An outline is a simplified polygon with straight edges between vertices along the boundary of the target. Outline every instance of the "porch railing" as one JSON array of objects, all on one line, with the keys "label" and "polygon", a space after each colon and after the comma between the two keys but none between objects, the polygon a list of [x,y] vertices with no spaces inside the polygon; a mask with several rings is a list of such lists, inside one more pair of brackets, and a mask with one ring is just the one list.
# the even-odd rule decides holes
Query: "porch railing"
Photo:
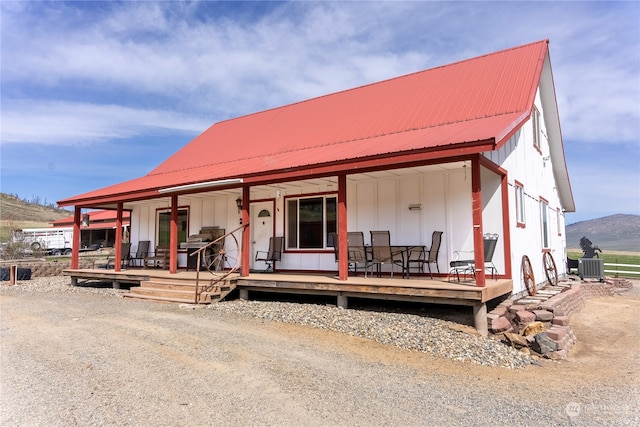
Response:
[{"label": "porch railing", "polygon": [[[220,282],[224,283],[230,275],[236,272],[240,267],[241,253],[239,243],[235,233],[249,226],[249,222],[227,233],[195,251],[189,256],[197,256],[196,271],[196,282],[194,299],[194,303],[198,304],[203,293],[213,291],[216,287],[220,288]],[[210,255],[207,255],[207,250],[216,245],[220,242],[224,242],[227,237],[231,237],[235,246],[231,251],[226,250],[224,243],[221,249],[216,253],[209,251]],[[204,258],[207,269],[213,276],[206,285],[200,286],[200,273]],[[228,268],[224,267],[230,257],[234,261]]]}]

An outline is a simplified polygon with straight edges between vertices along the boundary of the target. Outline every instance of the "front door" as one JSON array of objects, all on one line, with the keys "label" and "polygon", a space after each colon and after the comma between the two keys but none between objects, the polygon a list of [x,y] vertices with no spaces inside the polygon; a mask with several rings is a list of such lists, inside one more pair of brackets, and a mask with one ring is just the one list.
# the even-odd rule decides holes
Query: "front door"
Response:
[{"label": "front door", "polygon": [[268,253],[269,245],[269,241],[270,237],[274,236],[274,206],[273,202],[258,202],[250,204],[251,220],[251,250],[250,255],[252,264],[251,269],[257,271],[263,271],[268,267],[263,261],[255,261],[257,251]]}]

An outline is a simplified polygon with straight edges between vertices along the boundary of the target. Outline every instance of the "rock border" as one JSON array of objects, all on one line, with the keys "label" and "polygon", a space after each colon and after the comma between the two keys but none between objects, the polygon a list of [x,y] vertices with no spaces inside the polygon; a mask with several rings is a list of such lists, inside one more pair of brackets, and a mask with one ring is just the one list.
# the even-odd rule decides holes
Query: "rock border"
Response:
[{"label": "rock border", "polygon": [[489,331],[507,344],[527,354],[535,355],[551,359],[566,359],[572,346],[577,342],[577,338],[570,325],[570,316],[583,309],[588,298],[613,295],[631,289],[633,285],[629,280],[620,278],[608,278],[603,282],[592,280],[584,280],[576,284],[574,278],[561,280],[556,286],[548,286],[539,290],[535,296],[527,296],[512,300],[505,300],[487,314]]}]

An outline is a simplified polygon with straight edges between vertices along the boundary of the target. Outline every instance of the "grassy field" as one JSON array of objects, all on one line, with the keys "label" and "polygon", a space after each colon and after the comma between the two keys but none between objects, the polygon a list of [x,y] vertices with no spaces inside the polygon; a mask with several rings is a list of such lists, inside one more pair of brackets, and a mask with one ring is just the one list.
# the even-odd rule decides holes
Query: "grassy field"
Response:
[{"label": "grassy field", "polygon": [[[605,251],[599,254],[600,258],[604,259],[605,265],[605,270],[635,271],[639,274],[631,274],[623,273],[617,274],[621,277],[635,278],[640,279],[640,253],[634,252],[610,251]],[[581,250],[577,249],[573,250],[568,248],[567,253],[569,258],[573,259],[577,259],[581,258],[583,254]],[[624,264],[633,265],[636,267],[615,267],[605,264]],[[605,276],[616,276],[616,273],[607,272]]]}]

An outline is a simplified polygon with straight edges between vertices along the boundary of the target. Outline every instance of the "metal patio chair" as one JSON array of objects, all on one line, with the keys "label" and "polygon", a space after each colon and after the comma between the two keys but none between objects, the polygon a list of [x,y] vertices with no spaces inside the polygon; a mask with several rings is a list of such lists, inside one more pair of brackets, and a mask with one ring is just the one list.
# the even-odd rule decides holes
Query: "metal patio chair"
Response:
[{"label": "metal patio chair", "polygon": [[[460,281],[460,272],[464,275],[469,274],[475,276],[475,273],[478,268],[475,264],[475,260],[470,258],[463,259],[459,259],[461,253],[473,254],[473,251],[456,251],[454,260],[450,262],[449,279],[451,274],[455,273],[458,281]],[[491,278],[494,279],[497,273],[497,269],[493,263],[492,260],[499,236],[498,234],[486,233],[483,238],[484,246],[484,270],[491,270]]]},{"label": "metal patio chair", "polygon": [[418,246],[410,248],[408,254],[407,268],[409,272],[411,268],[419,268],[420,272],[424,272],[424,265],[427,264],[431,279],[433,279],[431,264],[435,264],[438,273],[439,275],[438,257],[443,231],[434,231],[432,234],[432,240],[431,245],[426,254],[424,248]]},{"label": "metal patio chair", "polygon": [[372,259],[372,264],[377,266],[377,270],[379,277],[381,274],[382,265],[387,264],[391,265],[391,276],[393,279],[394,267],[396,265],[401,267],[403,275],[406,273],[404,260],[402,251],[393,251],[390,242],[390,231],[370,231],[371,235]]},{"label": "metal patio chair", "polygon": [[150,243],[148,239],[143,241],[139,241],[137,246],[136,253],[129,258],[129,265],[133,266],[137,263],[139,267],[143,267],[144,260],[148,256]]},{"label": "metal patio chair", "polygon": [[348,261],[350,266],[352,265],[357,276],[358,265],[363,265],[364,267],[365,279],[367,276],[367,271],[371,265],[371,257],[365,245],[364,238],[364,234],[361,232],[347,232],[348,250]]},{"label": "metal patio chair", "polygon": [[268,265],[264,272],[272,271],[271,272],[275,271],[275,263],[281,260],[282,252],[284,244],[284,237],[270,237],[269,244],[269,248],[267,252],[263,251],[256,251],[255,261],[261,261]]}]

